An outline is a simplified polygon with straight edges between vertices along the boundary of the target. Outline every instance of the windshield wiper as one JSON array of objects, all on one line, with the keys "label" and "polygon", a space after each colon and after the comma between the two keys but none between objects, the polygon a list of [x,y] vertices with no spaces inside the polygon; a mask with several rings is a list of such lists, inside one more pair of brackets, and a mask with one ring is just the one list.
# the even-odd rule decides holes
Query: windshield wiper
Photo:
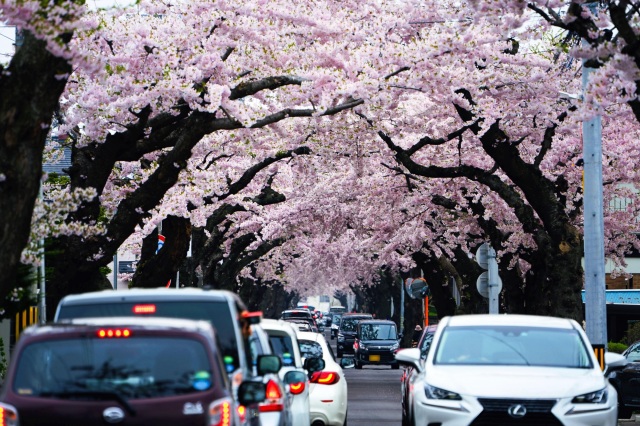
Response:
[{"label": "windshield wiper", "polygon": [[48,397],[71,397],[88,396],[103,400],[114,400],[120,403],[129,413],[132,417],[136,415],[136,411],[120,393],[113,391],[100,391],[78,390],[74,390],[70,391],[52,391],[39,393],[41,396]]}]

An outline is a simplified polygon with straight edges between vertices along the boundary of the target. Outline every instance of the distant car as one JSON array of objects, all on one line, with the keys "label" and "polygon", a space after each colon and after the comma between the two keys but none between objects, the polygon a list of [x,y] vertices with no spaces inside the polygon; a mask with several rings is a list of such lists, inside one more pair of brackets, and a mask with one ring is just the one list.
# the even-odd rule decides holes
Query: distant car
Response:
[{"label": "distant car", "polygon": [[399,348],[399,337],[395,322],[388,320],[361,320],[357,325],[357,331],[353,347],[354,349],[354,364],[356,369],[361,369],[365,365],[389,365],[394,369],[398,369],[399,365],[395,358],[395,354]]},{"label": "distant car", "polygon": [[632,415],[634,410],[640,410],[640,340],[629,346],[622,354],[626,359],[626,363],[622,368],[612,369],[606,373],[609,380],[616,389],[618,393],[618,417],[624,419],[629,419]]},{"label": "distant car", "polygon": [[[414,386],[414,382],[419,372],[415,367],[408,365],[403,370],[401,378],[401,391],[402,413],[402,425],[405,426],[413,425],[413,420],[411,417],[412,394],[411,390]],[[424,361],[430,349],[437,326],[438,325],[429,325],[423,329],[416,346],[420,351],[420,359]]]},{"label": "distant car", "polygon": [[347,314],[343,314],[341,320],[337,336],[337,357],[341,358],[346,353],[354,354],[353,344],[355,340],[357,323],[361,320],[369,319],[373,318],[372,314],[358,313],[351,313]]},{"label": "distant car", "polygon": [[324,368],[311,374],[310,383],[310,415],[311,425],[346,426],[348,406],[348,386],[342,368],[337,362],[331,348],[322,334],[305,332],[297,332],[298,341],[303,359],[318,357],[323,359],[325,363]]},{"label": "distant car", "polygon": [[589,426],[594,425],[613,426],[617,425],[617,392],[605,377],[585,332],[576,321],[562,318],[522,315],[483,315],[447,316],[440,321],[426,358],[422,360],[419,348],[402,349],[395,356],[401,364],[415,368],[418,372],[411,388],[410,419],[423,425],[453,426],[458,425],[556,425]]},{"label": "distant car", "polygon": [[309,329],[308,331],[316,332],[320,332],[319,328],[317,327],[316,323],[313,319],[307,318],[297,318],[293,317],[289,318],[286,318],[282,320],[294,324],[299,325],[304,324]]},{"label": "distant car", "polygon": [[[233,390],[224,368],[215,330],[209,322],[163,318],[83,318],[61,323],[32,326],[24,330],[13,351],[11,361],[0,396],[0,425],[26,425],[75,426],[113,424],[134,425],[161,425],[174,424],[200,426],[217,424],[239,425],[239,419],[234,409]],[[247,381],[238,386],[238,399],[244,404],[253,405],[265,400],[265,387],[262,383]],[[271,361],[280,361],[271,356]]]}]

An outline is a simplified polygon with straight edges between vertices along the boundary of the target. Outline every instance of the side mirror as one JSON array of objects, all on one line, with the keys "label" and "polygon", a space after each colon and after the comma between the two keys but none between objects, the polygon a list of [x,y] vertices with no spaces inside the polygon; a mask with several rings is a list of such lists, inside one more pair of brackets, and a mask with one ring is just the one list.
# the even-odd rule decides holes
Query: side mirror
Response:
[{"label": "side mirror", "polygon": [[355,363],[354,358],[349,357],[347,358],[342,357],[340,361],[340,366],[344,369],[354,368],[355,367]]},{"label": "side mirror", "polygon": [[264,383],[251,381],[243,381],[240,385],[238,389],[238,400],[240,404],[245,406],[249,406],[263,402],[266,398],[266,386]]},{"label": "side mirror", "polygon": [[284,384],[287,385],[303,383],[307,381],[307,377],[304,372],[300,371],[290,371],[285,374],[283,381]]},{"label": "side mirror", "polygon": [[605,375],[607,375],[613,371],[624,369],[629,362],[626,357],[620,354],[611,352],[605,352]]},{"label": "side mirror", "polygon": [[422,372],[422,367],[420,359],[420,349],[416,348],[409,348],[400,350],[396,353],[395,358],[398,362],[401,365],[415,368],[417,372]]},{"label": "side mirror", "polygon": [[402,333],[398,333],[398,340],[402,339],[404,336],[405,335],[401,332]]},{"label": "side mirror", "polygon": [[303,368],[307,370],[310,376],[314,372],[323,370],[325,366],[325,362],[322,358],[312,357],[314,358],[309,358],[305,359]]},{"label": "side mirror", "polygon": [[276,374],[280,370],[282,366],[282,362],[279,356],[275,355],[259,355],[257,362],[257,371],[260,376],[267,374]]}]

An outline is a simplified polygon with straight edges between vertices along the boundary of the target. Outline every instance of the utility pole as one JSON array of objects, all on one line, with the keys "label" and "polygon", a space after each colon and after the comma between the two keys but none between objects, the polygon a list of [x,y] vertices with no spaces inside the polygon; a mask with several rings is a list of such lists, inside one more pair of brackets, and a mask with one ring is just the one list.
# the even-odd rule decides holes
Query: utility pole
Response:
[{"label": "utility pole", "polygon": [[[586,333],[593,345],[607,345],[607,317],[606,317],[604,238],[602,157],[602,145],[601,118],[599,114],[583,123],[584,194],[584,242],[585,306]],[[586,66],[586,60],[582,59],[582,77],[583,103],[588,87],[589,77],[593,69]],[[597,3],[589,3],[588,6],[592,13],[597,13]]]}]

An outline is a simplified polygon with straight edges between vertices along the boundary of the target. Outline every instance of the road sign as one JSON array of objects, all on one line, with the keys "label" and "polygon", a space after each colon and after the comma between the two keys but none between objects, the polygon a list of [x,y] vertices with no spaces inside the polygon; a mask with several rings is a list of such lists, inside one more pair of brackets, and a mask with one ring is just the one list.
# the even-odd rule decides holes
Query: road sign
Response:
[{"label": "road sign", "polygon": [[156,254],[161,250],[164,244],[165,240],[165,236],[158,234],[158,246],[156,252]]},{"label": "road sign", "polygon": [[405,286],[406,290],[409,296],[414,299],[421,299],[425,297],[428,293],[428,284],[424,278],[420,277],[421,278],[407,278]]},{"label": "road sign", "polygon": [[[484,271],[478,278],[476,284],[478,292],[485,298],[489,298],[489,275],[488,271]],[[495,293],[500,293],[502,289],[502,282],[500,277],[498,275],[497,280],[497,292]]]},{"label": "road sign", "polygon": [[489,266],[489,261],[488,254],[490,246],[485,242],[478,248],[475,254],[475,259],[481,268],[487,270]]}]

